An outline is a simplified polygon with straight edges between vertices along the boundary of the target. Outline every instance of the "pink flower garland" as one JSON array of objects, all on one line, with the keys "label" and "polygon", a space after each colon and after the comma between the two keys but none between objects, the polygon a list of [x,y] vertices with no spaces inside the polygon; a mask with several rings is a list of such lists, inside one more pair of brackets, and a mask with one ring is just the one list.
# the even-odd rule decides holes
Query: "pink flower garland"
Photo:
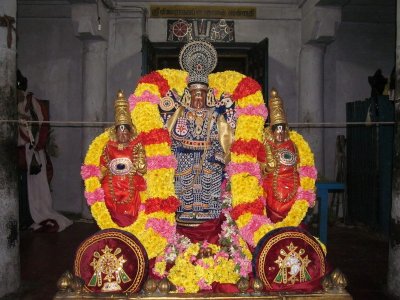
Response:
[{"label": "pink flower garland", "polygon": [[101,172],[100,168],[94,165],[84,165],[82,166],[81,167],[81,176],[83,180],[85,180],[91,177],[99,177],[101,176]]},{"label": "pink flower garland", "polygon": [[257,245],[254,243],[253,237],[255,231],[256,232],[262,225],[266,224],[270,224],[272,223],[269,218],[265,215],[260,215],[254,214],[249,222],[245,226],[240,229],[240,233],[244,240],[248,242],[253,248]]},{"label": "pink flower garland", "polygon": [[267,109],[264,104],[263,104],[255,106],[251,105],[250,105],[243,108],[237,107],[235,112],[237,117],[244,115],[257,116],[262,116],[264,119],[268,114],[268,113]]},{"label": "pink flower garland", "polygon": [[315,204],[316,195],[315,192],[306,190],[304,190],[300,187],[299,186],[297,193],[297,199],[302,199],[306,200],[309,204],[310,208],[311,207]]},{"label": "pink flower garland", "polygon": [[150,218],[149,218],[146,224],[146,229],[151,228],[154,230],[162,236],[167,239],[168,243],[172,243],[174,239],[176,229],[175,225],[171,225],[168,221],[162,219]]},{"label": "pink flower garland", "polygon": [[156,95],[153,94],[146,90],[147,91],[144,91],[142,95],[138,97],[133,94],[132,93],[128,99],[129,103],[130,111],[132,111],[139,102],[147,102],[158,105],[160,101],[160,98]]},{"label": "pink flower garland", "polygon": [[104,190],[101,188],[99,188],[92,192],[84,192],[84,195],[87,200],[88,205],[92,205],[97,202],[104,202],[104,196],[105,198]]},{"label": "pink flower garland", "polygon": [[311,166],[303,166],[298,169],[299,175],[302,177],[309,177],[313,179],[317,179],[317,169],[315,167]]},{"label": "pink flower garland", "polygon": [[172,168],[176,169],[177,165],[177,161],[173,155],[165,156],[158,155],[158,156],[147,157],[147,166],[148,170],[153,170],[163,168]]},{"label": "pink flower garland", "polygon": [[261,181],[261,177],[260,168],[258,164],[259,163],[252,163],[248,162],[242,163],[236,163],[232,162],[226,167],[226,171],[229,176],[230,177],[235,174],[243,173],[247,173],[251,175],[256,177],[259,181]]}]

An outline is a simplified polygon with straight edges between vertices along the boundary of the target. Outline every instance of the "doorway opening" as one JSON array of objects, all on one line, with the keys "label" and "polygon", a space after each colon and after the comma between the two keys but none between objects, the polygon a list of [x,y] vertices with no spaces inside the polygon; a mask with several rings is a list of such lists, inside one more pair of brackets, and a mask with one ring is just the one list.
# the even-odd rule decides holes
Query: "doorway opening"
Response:
[{"label": "doorway opening", "polygon": [[[212,43],[216,49],[218,54],[218,62],[214,72],[220,72],[228,70],[236,71],[254,79],[262,86],[263,95],[266,102],[268,94],[268,39],[266,38],[258,43]],[[180,69],[179,62],[179,52],[185,43],[167,42],[162,42],[152,43],[147,37],[143,37],[142,42],[142,76],[156,70],[167,68]]]}]

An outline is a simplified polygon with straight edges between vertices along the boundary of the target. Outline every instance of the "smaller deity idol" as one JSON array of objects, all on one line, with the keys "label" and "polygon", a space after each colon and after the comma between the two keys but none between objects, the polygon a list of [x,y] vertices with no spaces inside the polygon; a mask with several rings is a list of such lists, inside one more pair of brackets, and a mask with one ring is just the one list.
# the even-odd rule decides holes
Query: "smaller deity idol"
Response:
[{"label": "smaller deity idol", "polygon": [[137,219],[139,209],[141,201],[140,196],[140,192],[146,190],[146,184],[143,176],[146,172],[147,165],[146,165],[144,149],[137,136],[135,126],[132,124],[128,108],[129,104],[120,90],[115,103],[115,126],[107,129],[111,138],[104,148],[100,160],[100,165],[103,176],[101,180],[102,187],[105,195],[105,203],[114,222],[123,227],[130,225]]},{"label": "smaller deity idol", "polygon": [[297,168],[299,161],[296,145],[289,139],[289,130],[286,119],[282,101],[277,92],[273,89],[269,100],[270,122],[270,127],[266,128],[264,132],[264,146],[259,155],[263,176],[263,186],[266,198],[266,211],[269,218],[274,222],[278,222],[285,218],[295,201],[297,192],[299,185],[299,174]]}]

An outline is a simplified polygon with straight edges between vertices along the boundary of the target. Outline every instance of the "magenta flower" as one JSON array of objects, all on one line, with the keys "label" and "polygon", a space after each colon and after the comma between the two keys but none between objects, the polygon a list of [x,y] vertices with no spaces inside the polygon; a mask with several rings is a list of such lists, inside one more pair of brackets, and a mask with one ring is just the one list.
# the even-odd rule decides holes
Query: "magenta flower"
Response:
[{"label": "magenta flower", "polygon": [[99,167],[95,165],[84,165],[82,166],[81,167],[81,176],[83,180],[85,180],[91,177],[100,177],[101,175],[101,171]]}]

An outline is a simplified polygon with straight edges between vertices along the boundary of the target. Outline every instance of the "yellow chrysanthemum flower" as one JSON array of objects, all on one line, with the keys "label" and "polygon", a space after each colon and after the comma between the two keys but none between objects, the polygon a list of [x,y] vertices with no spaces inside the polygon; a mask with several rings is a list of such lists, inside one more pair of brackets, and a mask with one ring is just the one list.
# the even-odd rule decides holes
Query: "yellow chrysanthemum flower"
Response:
[{"label": "yellow chrysanthemum flower", "polygon": [[156,71],[163,77],[163,78],[167,80],[168,84],[170,87],[175,89],[179,95],[182,95],[184,90],[187,85],[187,83],[186,79],[188,75],[188,73],[182,70],[172,69],[164,69]]},{"label": "yellow chrysanthemum flower", "polygon": [[175,193],[175,189],[173,184],[174,176],[174,169],[170,168],[162,168],[164,169],[153,170],[149,170],[144,176],[146,180],[147,184],[147,190],[149,194],[153,197],[167,198]]},{"label": "yellow chrysanthemum flower", "polygon": [[172,152],[170,146],[169,147],[168,143],[165,142],[163,143],[157,144],[145,145],[145,150],[146,156],[150,157],[154,156],[158,156],[160,155],[164,156],[171,155]]},{"label": "yellow chrysanthemum flower", "polygon": [[235,133],[235,139],[242,139],[246,141],[249,141],[253,139],[257,140],[261,142],[262,141],[263,133],[264,120],[263,117],[259,116],[240,116],[237,121],[237,125]]},{"label": "yellow chrysanthemum flower", "polygon": [[232,200],[233,198],[232,204],[235,206],[241,204],[249,203],[253,202],[259,198],[263,194],[263,190],[260,186],[258,178],[257,177],[245,173],[234,174],[231,178],[232,190]]},{"label": "yellow chrysanthemum flower", "polygon": [[237,100],[238,107],[243,108],[251,105],[252,106],[257,106],[261,104],[264,104],[263,96],[261,91],[257,91],[256,93],[252,94]]},{"label": "yellow chrysanthemum flower", "polygon": [[95,138],[95,139],[90,145],[84,160],[84,164],[87,165],[94,165],[99,166],[100,162],[100,158],[103,150],[105,146],[109,140],[109,135],[107,131]]},{"label": "yellow chrysanthemum flower", "polygon": [[242,74],[235,71],[225,71],[223,72],[210,74],[209,77],[209,83],[210,87],[216,90],[216,97],[219,98],[223,92],[224,93],[233,94],[233,93],[240,82],[240,81],[246,76]]},{"label": "yellow chrysanthemum flower", "polygon": [[239,154],[231,153],[231,158],[232,162],[239,163],[246,163],[244,162],[256,163],[257,161],[257,157],[245,154]]},{"label": "yellow chrysanthemum flower", "polygon": [[148,132],[154,129],[158,129],[163,127],[163,123],[159,113],[158,106],[155,104],[147,102],[141,102],[136,105],[135,109],[131,112],[131,116],[134,123],[139,133],[142,132]]},{"label": "yellow chrysanthemum flower", "polygon": [[157,97],[161,97],[158,86],[156,84],[144,83],[139,83],[137,87],[134,92],[135,97],[136,96],[140,96],[146,91],[150,92],[150,93],[159,96]]},{"label": "yellow chrysanthemum flower", "polygon": [[85,180],[85,188],[86,192],[93,192],[97,189],[101,187],[101,184],[98,178],[96,177],[91,177]]}]

